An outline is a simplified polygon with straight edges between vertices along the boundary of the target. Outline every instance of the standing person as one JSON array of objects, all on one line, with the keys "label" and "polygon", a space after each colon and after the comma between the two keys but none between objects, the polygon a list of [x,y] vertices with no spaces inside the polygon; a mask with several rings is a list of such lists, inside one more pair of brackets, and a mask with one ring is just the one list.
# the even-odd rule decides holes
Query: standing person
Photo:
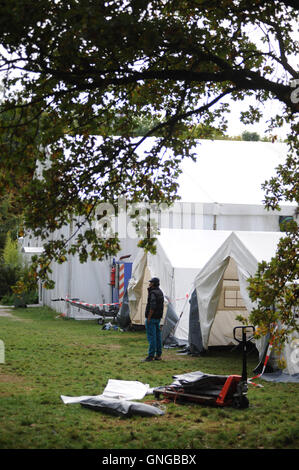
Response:
[{"label": "standing person", "polygon": [[160,327],[160,322],[163,315],[164,300],[164,296],[162,291],[159,286],[160,282],[158,278],[154,277],[149,282],[148,294],[148,298],[145,313],[145,323],[148,342],[149,342],[148,355],[144,361],[145,362],[149,362],[155,360],[161,360],[162,352],[162,341]]}]

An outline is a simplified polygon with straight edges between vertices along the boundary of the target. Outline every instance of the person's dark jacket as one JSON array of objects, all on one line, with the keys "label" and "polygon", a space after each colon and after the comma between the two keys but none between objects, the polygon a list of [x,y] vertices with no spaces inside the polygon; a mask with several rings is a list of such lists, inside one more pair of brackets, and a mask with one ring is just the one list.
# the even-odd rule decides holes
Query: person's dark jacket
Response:
[{"label": "person's dark jacket", "polygon": [[156,319],[161,319],[163,315],[164,300],[164,296],[162,291],[158,286],[148,287],[148,296],[147,303],[145,311],[145,317],[148,318],[151,309],[153,312],[151,318]]}]

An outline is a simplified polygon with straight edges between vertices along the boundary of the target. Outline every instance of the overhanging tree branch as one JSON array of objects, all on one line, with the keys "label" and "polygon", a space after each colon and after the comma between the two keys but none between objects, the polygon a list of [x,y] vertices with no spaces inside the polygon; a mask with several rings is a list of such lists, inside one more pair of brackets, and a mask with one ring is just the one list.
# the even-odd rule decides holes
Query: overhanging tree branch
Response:
[{"label": "overhanging tree branch", "polygon": [[133,147],[133,152],[150,136],[155,134],[159,131],[166,127],[168,127],[182,120],[193,116],[194,115],[198,115],[208,110],[223,98],[228,95],[235,91],[239,91],[237,87],[233,87],[225,91],[208,103],[197,108],[191,111],[175,115],[166,121],[158,124],[148,131]]},{"label": "overhanging tree branch", "polygon": [[[218,119],[225,118],[225,98],[231,96],[234,100],[255,97],[260,104],[274,99],[285,105],[277,125],[288,123],[294,124],[299,108],[297,97],[287,80],[298,77],[289,58],[297,52],[291,27],[298,16],[298,6],[293,1],[251,0],[230,1],[223,0],[148,2],[92,2],[70,2],[54,2],[38,0],[39,8],[34,8],[24,0],[1,0],[0,41],[8,53],[0,55],[2,71],[10,72],[6,78],[7,95],[1,106],[0,136],[3,149],[8,150],[1,159],[0,186],[15,192],[25,214],[27,226],[45,238],[68,221],[63,216],[69,212],[91,221],[92,216],[87,207],[103,198],[113,202],[121,195],[129,196],[130,200],[173,201],[177,196],[177,179],[180,160],[191,154],[194,141],[191,135],[185,141],[188,119],[202,114],[202,125],[210,137]],[[89,234],[72,240],[74,253],[88,241],[99,259],[113,249],[100,244]],[[132,138],[137,116],[160,120],[162,114],[166,117],[135,142]],[[50,147],[49,168],[43,171],[44,181],[32,178],[32,166],[36,158],[44,163],[45,155],[38,151],[40,143]],[[151,153],[139,156],[136,152],[145,139],[159,132],[159,137]],[[292,150],[299,148],[293,133],[288,139]],[[99,146],[95,142],[92,132],[104,136]],[[258,120],[260,113],[249,110],[250,119]],[[48,253],[54,257],[59,247],[53,244]],[[258,25],[258,35],[250,33]],[[267,51],[261,39],[270,45]],[[117,130],[117,139],[110,135]],[[165,148],[171,149],[169,159]],[[80,253],[84,261],[86,251]],[[156,172],[163,175],[155,179]],[[24,181],[20,189],[17,182]]]}]

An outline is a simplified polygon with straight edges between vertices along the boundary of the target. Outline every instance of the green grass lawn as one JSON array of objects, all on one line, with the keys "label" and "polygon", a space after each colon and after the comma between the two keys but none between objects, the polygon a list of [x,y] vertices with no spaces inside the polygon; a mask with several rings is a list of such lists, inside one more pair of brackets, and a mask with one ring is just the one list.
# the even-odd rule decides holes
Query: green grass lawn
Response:
[{"label": "green grass lawn", "polygon": [[[140,362],[146,356],[147,344],[145,332],[104,331],[95,321],[79,321],[57,318],[57,313],[49,308],[13,309],[13,318],[0,316],[0,339],[5,343],[5,363],[0,365],[0,449],[264,449],[294,449],[299,447],[298,398],[298,384],[271,383],[260,380],[263,388],[249,386],[249,408],[241,410],[228,407],[222,408],[196,404],[163,403],[165,415],[157,417],[118,417],[84,408],[79,404],[64,404],[59,396],[97,395],[102,393],[109,379],[136,380],[154,387],[171,384],[173,375],[198,370],[215,374],[241,374],[242,360],[240,350],[212,351],[203,357],[178,356],[176,348],[163,352],[164,361],[149,363]],[[248,372],[250,376],[258,361],[256,351],[248,356]],[[156,401],[154,395],[147,395],[143,401],[151,404]]]}]

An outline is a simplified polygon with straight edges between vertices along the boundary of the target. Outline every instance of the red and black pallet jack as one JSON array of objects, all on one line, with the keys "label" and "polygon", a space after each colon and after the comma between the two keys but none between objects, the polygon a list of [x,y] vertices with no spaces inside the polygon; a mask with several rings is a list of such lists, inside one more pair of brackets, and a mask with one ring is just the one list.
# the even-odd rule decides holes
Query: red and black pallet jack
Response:
[{"label": "red and black pallet jack", "polygon": [[[164,398],[179,402],[189,402],[202,403],[217,406],[232,406],[239,409],[249,407],[249,402],[247,395],[248,388],[247,381],[247,343],[253,338],[254,326],[239,326],[234,328],[233,333],[235,340],[242,345],[242,352],[243,362],[242,375],[231,375],[227,376],[207,374],[200,371],[174,376],[175,380],[170,386],[155,388],[153,392],[156,399],[160,399],[161,394]],[[239,339],[235,333],[240,329],[242,330],[242,339]],[[248,333],[252,333],[250,337],[246,337]]]}]

